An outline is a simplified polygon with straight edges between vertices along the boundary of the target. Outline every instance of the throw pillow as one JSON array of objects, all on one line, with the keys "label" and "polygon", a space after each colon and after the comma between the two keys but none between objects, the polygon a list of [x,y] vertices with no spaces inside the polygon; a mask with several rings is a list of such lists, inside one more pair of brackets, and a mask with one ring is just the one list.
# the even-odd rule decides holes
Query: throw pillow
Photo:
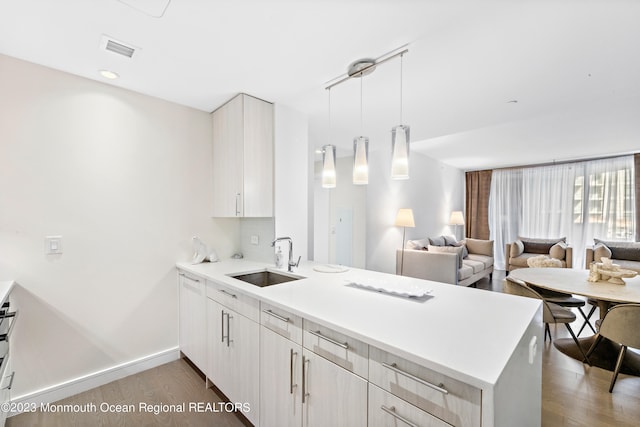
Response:
[{"label": "throw pillow", "polygon": [[549,252],[549,256],[552,258],[556,259],[561,260],[565,259],[566,250],[567,246],[564,242],[560,242],[555,244],[550,248]]},{"label": "throw pillow", "polygon": [[445,240],[443,236],[439,236],[437,237],[432,238],[430,237],[428,238],[430,245],[435,246],[445,246]]},{"label": "throw pillow", "polygon": [[517,240],[512,243],[510,253],[510,257],[513,258],[520,256],[524,251],[524,245],[522,241],[521,240]]},{"label": "throw pillow", "polygon": [[458,268],[462,268],[462,247],[442,246],[438,246],[428,245],[428,252],[445,253],[453,253],[457,254]]},{"label": "throw pillow", "polygon": [[429,242],[427,238],[423,239],[415,240],[407,240],[405,249],[421,250],[425,249],[429,244]]},{"label": "throw pillow", "polygon": [[603,243],[599,243],[594,246],[594,261],[599,262],[601,262],[601,258],[605,257],[606,258],[610,258],[612,257],[612,253],[610,249],[604,244]]},{"label": "throw pillow", "polygon": [[614,241],[603,241],[599,239],[594,239],[595,244],[601,243],[607,246],[611,251],[611,258],[621,260],[640,261],[640,242]]},{"label": "throw pillow", "polygon": [[517,238],[522,241],[524,246],[524,252],[527,253],[548,254],[551,247],[555,244],[559,242],[566,242],[566,237],[549,239],[528,238],[524,237]]},{"label": "throw pillow", "polygon": [[488,240],[468,238],[464,240],[469,251],[469,253],[494,257],[493,249],[494,245],[494,240]]},{"label": "throw pillow", "polygon": [[468,257],[469,253],[466,245],[464,239],[463,241],[459,241],[456,245],[453,245],[457,247],[462,247],[462,258],[465,259]]},{"label": "throw pillow", "polygon": [[443,234],[442,238],[443,238],[445,242],[445,246],[457,246],[458,241],[457,240],[454,236],[444,236]]}]

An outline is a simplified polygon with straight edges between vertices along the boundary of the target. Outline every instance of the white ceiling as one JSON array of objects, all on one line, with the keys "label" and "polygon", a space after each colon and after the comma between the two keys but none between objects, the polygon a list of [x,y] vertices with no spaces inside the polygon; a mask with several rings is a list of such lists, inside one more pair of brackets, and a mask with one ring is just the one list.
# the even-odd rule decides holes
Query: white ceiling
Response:
[{"label": "white ceiling", "polygon": [[[102,0],[0,0],[0,53],[211,112],[239,91],[302,110],[309,115],[311,139],[316,148],[330,141],[349,153],[353,137],[360,134],[360,79],[353,79],[331,90],[331,137],[328,132],[328,99],[325,83],[344,73],[351,62],[364,57],[377,57],[408,43],[409,52],[403,57],[404,80],[403,121],[411,126],[412,149],[466,170],[633,152],[640,146],[640,54],[640,2],[632,0],[525,0],[519,1],[337,0],[323,1],[301,0]],[[400,122],[400,62],[397,58],[382,65],[363,80],[363,133],[370,137],[370,150],[389,149],[390,128]],[[131,60],[100,49],[103,34],[139,48]],[[98,75],[98,69],[111,69],[121,77],[111,82]]]}]

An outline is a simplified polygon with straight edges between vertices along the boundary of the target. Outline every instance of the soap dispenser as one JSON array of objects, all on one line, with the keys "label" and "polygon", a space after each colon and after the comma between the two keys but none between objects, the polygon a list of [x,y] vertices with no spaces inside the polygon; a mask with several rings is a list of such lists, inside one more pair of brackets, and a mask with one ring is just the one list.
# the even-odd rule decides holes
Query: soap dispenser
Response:
[{"label": "soap dispenser", "polygon": [[284,259],[283,258],[283,254],[280,246],[278,246],[275,255],[275,264],[276,268],[282,268]]}]

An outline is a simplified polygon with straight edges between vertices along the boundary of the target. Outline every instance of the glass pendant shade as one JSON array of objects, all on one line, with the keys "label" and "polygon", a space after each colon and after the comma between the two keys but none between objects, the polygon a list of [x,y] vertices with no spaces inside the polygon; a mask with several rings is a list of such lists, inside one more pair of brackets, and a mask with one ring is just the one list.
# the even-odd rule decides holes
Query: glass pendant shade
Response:
[{"label": "glass pendant shade", "polygon": [[336,147],[333,145],[325,145],[322,150],[323,158],[322,181],[322,188],[336,188],[336,170],[335,166],[336,156]]},{"label": "glass pendant shade", "polygon": [[391,177],[393,179],[409,179],[409,155],[410,151],[409,147],[410,141],[410,130],[409,126],[399,125],[392,128],[392,154]]},{"label": "glass pendant shade", "polygon": [[368,184],[368,145],[369,141],[367,137],[361,136],[355,138],[353,143],[354,151],[353,176],[353,184],[360,185],[364,185]]}]

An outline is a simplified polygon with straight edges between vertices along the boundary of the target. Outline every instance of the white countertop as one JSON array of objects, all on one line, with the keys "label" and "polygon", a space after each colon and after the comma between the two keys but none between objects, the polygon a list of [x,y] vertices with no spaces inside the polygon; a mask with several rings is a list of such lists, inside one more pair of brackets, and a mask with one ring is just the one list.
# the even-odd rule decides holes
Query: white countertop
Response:
[{"label": "white countertop", "polygon": [[[177,268],[229,286],[240,292],[280,307],[309,320],[324,324],[336,330],[424,366],[431,368],[481,388],[494,386],[522,336],[541,306],[540,301],[510,295],[352,268],[342,273],[322,273],[313,270],[314,263],[308,262],[293,271],[306,279],[261,288],[227,276],[236,273],[256,271],[273,265],[245,260],[227,260],[221,262],[192,265],[187,262],[177,262]],[[366,283],[372,281],[399,282],[432,290],[428,297],[418,299],[401,297],[349,286],[349,282]]]}]

